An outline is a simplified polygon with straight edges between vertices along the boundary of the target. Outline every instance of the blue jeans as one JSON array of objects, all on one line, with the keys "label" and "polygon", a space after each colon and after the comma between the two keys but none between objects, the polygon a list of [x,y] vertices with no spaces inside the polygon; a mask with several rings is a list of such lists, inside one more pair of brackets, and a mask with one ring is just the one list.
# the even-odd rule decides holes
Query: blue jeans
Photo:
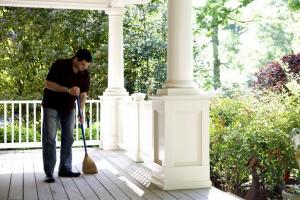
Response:
[{"label": "blue jeans", "polygon": [[74,123],[75,120],[74,109],[71,113],[63,114],[54,109],[48,108],[44,108],[44,116],[42,132],[43,136],[42,138],[43,156],[44,170],[45,174],[49,176],[53,174],[56,162],[56,138],[58,126],[59,122],[61,126],[61,142],[60,159],[59,170],[60,172],[65,171],[72,171],[72,145],[74,141],[73,137]]}]

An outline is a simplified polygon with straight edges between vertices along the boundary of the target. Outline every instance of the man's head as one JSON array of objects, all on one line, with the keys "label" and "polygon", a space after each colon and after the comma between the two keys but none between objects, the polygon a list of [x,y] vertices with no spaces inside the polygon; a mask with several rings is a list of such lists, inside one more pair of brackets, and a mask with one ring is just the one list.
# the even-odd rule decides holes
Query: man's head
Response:
[{"label": "man's head", "polygon": [[74,66],[76,70],[81,71],[86,70],[91,62],[92,62],[92,57],[90,53],[87,49],[80,49],[76,52],[73,62],[73,66]]}]

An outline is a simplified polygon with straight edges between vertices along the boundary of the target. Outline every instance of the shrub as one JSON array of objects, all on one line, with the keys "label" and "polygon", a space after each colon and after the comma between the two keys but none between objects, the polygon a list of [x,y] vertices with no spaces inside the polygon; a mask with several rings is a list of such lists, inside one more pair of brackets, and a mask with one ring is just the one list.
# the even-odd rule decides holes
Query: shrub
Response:
[{"label": "shrub", "polygon": [[269,89],[273,91],[282,91],[284,87],[284,86],[288,80],[287,75],[279,62],[273,62],[268,64],[265,67],[260,69],[258,73],[255,74],[257,80],[253,83],[254,88],[259,89]]},{"label": "shrub", "polygon": [[300,127],[299,110],[297,106],[300,102],[292,96],[269,93],[258,97],[253,94],[244,94],[240,93],[230,97],[222,96],[216,96],[211,103],[210,144],[210,153],[212,172],[212,179],[218,184],[226,190],[242,196],[247,191],[242,186],[250,181],[250,172],[246,165],[249,158],[253,155],[257,156],[261,164],[267,170],[261,175],[267,189],[272,192],[283,183],[282,175],[285,170],[291,170],[297,167],[294,157],[294,151],[293,146],[288,133],[295,127]]},{"label": "shrub", "polygon": [[[93,127],[87,128],[85,129],[86,139],[88,140],[90,137],[90,128],[92,128],[92,139],[95,140],[96,140],[97,136],[97,123],[95,123],[91,126]],[[11,143],[12,141],[12,129],[11,125],[9,125],[6,130],[7,134],[7,143]],[[21,129],[21,142],[26,142],[27,134],[27,130],[25,126],[22,126]],[[14,129],[14,141],[15,143],[19,142],[19,126],[15,124]],[[29,127],[28,132],[28,141],[30,142],[34,142],[34,129],[31,127]],[[37,142],[41,142],[41,130],[39,125],[36,129],[36,140]],[[4,141],[4,128],[0,128],[0,143],[3,143]],[[81,130],[79,130],[78,137],[81,141],[82,137]],[[57,137],[60,142],[60,137],[61,133],[60,130],[58,130]],[[75,139],[76,130],[74,130],[74,137]],[[99,129],[100,131],[100,126]]]}]

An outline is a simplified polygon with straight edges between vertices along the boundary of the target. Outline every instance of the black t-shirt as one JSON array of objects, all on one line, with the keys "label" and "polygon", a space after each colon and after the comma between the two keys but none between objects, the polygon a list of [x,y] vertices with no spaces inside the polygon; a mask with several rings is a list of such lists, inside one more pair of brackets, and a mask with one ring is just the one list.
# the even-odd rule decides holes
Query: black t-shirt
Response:
[{"label": "black t-shirt", "polygon": [[[80,88],[80,93],[88,92],[90,84],[90,76],[88,71],[86,70],[75,73],[72,66],[72,59],[64,59],[62,60],[58,60],[53,63],[47,76],[46,80],[54,82],[62,86],[69,88],[76,86]],[[56,92],[52,90],[45,88],[43,98],[42,104],[44,108],[51,108],[56,110],[60,112],[67,113],[74,109],[76,97],[71,95],[67,93]]]}]

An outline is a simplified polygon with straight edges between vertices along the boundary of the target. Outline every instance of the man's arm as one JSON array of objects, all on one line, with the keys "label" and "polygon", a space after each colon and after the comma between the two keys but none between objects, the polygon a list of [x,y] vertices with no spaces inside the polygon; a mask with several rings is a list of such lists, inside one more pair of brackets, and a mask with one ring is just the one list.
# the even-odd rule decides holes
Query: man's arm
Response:
[{"label": "man's arm", "polygon": [[78,96],[80,91],[79,87],[75,87],[69,88],[63,86],[56,83],[55,82],[46,80],[45,83],[45,88],[46,88],[53,91],[63,93],[67,93],[74,96]]},{"label": "man's arm", "polygon": [[54,82],[46,80],[45,83],[45,88],[46,88],[53,91],[63,93],[69,93],[69,88],[62,86]]},{"label": "man's arm", "polygon": [[82,111],[83,113],[85,109],[85,104],[87,97],[87,93],[85,92],[81,93],[80,94],[80,107]]},{"label": "man's arm", "polygon": [[80,109],[82,113],[82,117],[80,118],[78,115],[80,123],[83,124],[85,119],[85,113],[84,115],[85,111],[85,104],[87,97],[87,93],[86,92],[80,93]]}]

